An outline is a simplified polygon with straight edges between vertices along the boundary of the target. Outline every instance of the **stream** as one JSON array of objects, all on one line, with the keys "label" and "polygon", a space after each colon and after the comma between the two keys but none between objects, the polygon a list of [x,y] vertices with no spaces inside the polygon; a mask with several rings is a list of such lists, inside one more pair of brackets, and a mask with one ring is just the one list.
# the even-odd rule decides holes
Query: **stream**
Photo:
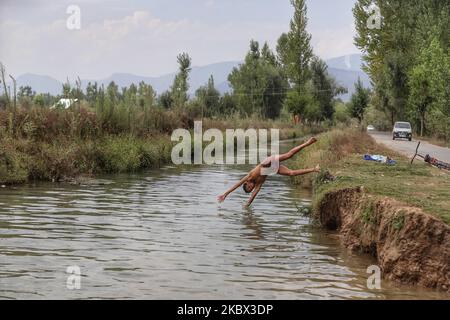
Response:
[{"label": "stream", "polygon": [[[275,299],[441,299],[449,296],[423,289],[399,286],[382,280],[381,290],[367,289],[367,267],[376,263],[372,257],[350,253],[340,245],[338,235],[316,226],[298,208],[310,207],[311,191],[299,189],[291,184],[289,178],[277,176],[269,178],[251,209],[242,209],[247,196],[240,189],[219,206],[215,198],[244,175],[249,165],[196,166],[166,167],[134,174],[106,176],[78,185],[51,183],[38,183],[13,187],[0,188],[0,299]],[[67,283],[69,275],[67,267],[77,267],[81,273],[78,289],[69,289]],[[291,147],[293,142],[284,142],[282,148]]]}]

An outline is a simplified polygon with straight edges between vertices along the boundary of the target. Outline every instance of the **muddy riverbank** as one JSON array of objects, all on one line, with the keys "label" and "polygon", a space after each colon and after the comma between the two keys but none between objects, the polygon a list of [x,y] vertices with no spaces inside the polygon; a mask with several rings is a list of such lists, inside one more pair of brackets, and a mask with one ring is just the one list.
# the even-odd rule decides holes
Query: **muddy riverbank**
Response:
[{"label": "muddy riverbank", "polygon": [[339,231],[342,244],[354,252],[366,252],[376,258],[384,278],[406,284],[423,286],[443,291],[450,292],[450,227],[439,219],[429,214],[424,213],[421,209],[405,205],[395,200],[387,198],[377,199],[364,192],[364,188],[352,188],[328,193],[324,196],[317,209],[320,215],[320,223],[328,229]]},{"label": "muddy riverbank", "polygon": [[[355,130],[335,130],[321,135],[318,143],[304,153],[294,165],[298,167],[310,167],[317,163],[321,164],[323,170],[316,178],[308,177],[297,182],[314,188],[313,205],[314,216],[325,228],[338,231],[343,245],[355,252],[368,253],[376,258],[384,279],[392,280],[396,282],[448,292],[450,287],[450,174],[428,166],[418,161],[411,165],[410,160],[378,143],[366,133]],[[393,165],[363,160],[363,154],[379,154],[387,156],[396,161]]]}]

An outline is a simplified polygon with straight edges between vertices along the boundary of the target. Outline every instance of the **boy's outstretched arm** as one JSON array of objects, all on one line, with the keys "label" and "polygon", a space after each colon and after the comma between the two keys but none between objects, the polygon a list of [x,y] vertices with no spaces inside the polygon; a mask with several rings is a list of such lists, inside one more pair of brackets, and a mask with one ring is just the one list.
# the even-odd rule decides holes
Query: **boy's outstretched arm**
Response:
[{"label": "boy's outstretched arm", "polygon": [[244,184],[247,179],[249,178],[250,174],[251,173],[249,173],[231,188],[222,195],[218,196],[217,200],[221,203],[222,202],[226,199],[227,196],[238,188],[243,184]]},{"label": "boy's outstretched arm", "polygon": [[260,185],[257,185],[252,193],[252,194],[248,201],[246,205],[246,207],[249,207],[252,203],[261,189],[262,185],[263,184],[258,184]]}]

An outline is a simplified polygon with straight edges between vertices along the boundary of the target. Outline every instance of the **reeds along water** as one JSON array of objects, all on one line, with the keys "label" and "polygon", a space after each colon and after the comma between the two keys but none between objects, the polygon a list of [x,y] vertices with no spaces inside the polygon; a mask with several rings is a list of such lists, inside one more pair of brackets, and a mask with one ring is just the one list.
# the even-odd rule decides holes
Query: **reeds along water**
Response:
[{"label": "reeds along water", "polygon": [[[55,181],[84,174],[127,172],[156,167],[166,163],[170,158],[171,141],[169,135],[176,129],[181,128],[192,129],[198,113],[189,108],[167,109],[133,101],[127,106],[124,101],[117,101],[106,96],[91,103],[83,100],[67,109],[19,105],[14,116],[11,110],[0,110],[0,183],[19,183],[31,180],[44,180]],[[221,130],[240,128],[244,129],[253,128],[281,128],[281,138],[302,135],[306,130],[302,127],[295,127],[287,119],[266,120],[255,117],[242,117],[236,114],[219,119],[203,119],[205,129],[214,128]]]}]

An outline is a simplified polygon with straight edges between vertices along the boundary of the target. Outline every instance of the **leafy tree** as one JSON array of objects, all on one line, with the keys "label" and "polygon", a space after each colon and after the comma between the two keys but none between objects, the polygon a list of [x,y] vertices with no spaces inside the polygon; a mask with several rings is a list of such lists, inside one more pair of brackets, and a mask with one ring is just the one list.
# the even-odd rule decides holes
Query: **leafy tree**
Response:
[{"label": "leafy tree", "polygon": [[279,38],[277,47],[278,57],[290,82],[300,89],[304,86],[309,78],[309,65],[310,61],[313,56],[313,52],[310,44],[311,36],[306,30],[307,24],[307,8],[305,0],[290,0],[294,8],[294,16],[290,23],[290,30],[287,34],[283,33]]},{"label": "leafy tree", "polygon": [[228,77],[231,86],[239,109],[242,114],[249,115],[259,112],[258,108],[262,107],[262,95],[263,79],[260,75],[259,61],[260,57],[259,43],[257,41],[251,40],[250,44],[250,48],[244,60],[244,63],[234,68]]},{"label": "leafy tree", "polygon": [[290,113],[300,116],[306,119],[308,118],[306,114],[307,109],[309,105],[313,103],[313,98],[308,90],[301,93],[296,90],[292,90],[288,92],[285,101],[285,105]]},{"label": "leafy tree", "polygon": [[37,94],[36,96],[35,94],[33,101],[34,105],[41,107],[44,107],[45,103],[45,98],[43,94]]},{"label": "leafy tree", "polygon": [[267,42],[265,42],[261,50],[261,56],[262,58],[267,64],[278,67],[279,65],[277,58],[270,48]]},{"label": "leafy tree", "polygon": [[243,64],[233,70],[228,78],[231,85],[237,106],[241,113],[246,115],[257,114],[263,117],[274,118],[279,115],[285,95],[287,83],[273,53],[269,48],[267,44],[264,45],[262,51],[260,51],[258,41],[250,41],[250,49],[246,56]]},{"label": "leafy tree", "polygon": [[96,96],[95,104],[95,108],[101,124],[99,129],[103,130],[104,128],[107,117],[105,110],[106,110],[106,105],[105,107],[106,101],[105,90],[104,85],[102,85],[98,88],[98,92]]},{"label": "leafy tree", "polygon": [[68,79],[67,82],[62,84],[62,95],[64,98],[68,98],[70,97],[71,89],[71,85]]},{"label": "leafy tree", "polygon": [[36,91],[35,93],[30,86],[21,86],[18,91],[17,94],[17,98],[19,103],[22,107],[23,108],[27,109],[31,108],[34,96],[36,95]]},{"label": "leafy tree", "polygon": [[141,109],[149,108],[154,106],[156,98],[156,93],[152,86],[143,82],[139,82],[138,93],[138,104]]},{"label": "leafy tree", "polygon": [[361,122],[363,119],[365,111],[369,103],[370,97],[370,93],[369,89],[364,88],[362,82],[358,77],[358,81],[355,85],[355,92],[352,96],[349,106],[349,110],[352,117],[357,118]]},{"label": "leafy tree", "polygon": [[336,83],[335,79],[330,76],[327,71],[328,67],[326,63],[318,57],[314,57],[311,62],[311,66],[310,66],[312,78],[313,96],[316,102],[321,115],[319,120],[331,120],[335,111],[334,106],[334,97],[345,92],[346,94],[347,90]]},{"label": "leafy tree", "polygon": [[312,97],[309,104],[307,104],[305,109],[304,118],[308,121],[315,123],[319,122],[323,120],[323,116],[318,101],[313,98]]},{"label": "leafy tree", "polygon": [[[380,85],[384,88],[374,91],[382,95],[381,100],[386,99],[388,103],[385,106],[395,116],[401,117],[405,108],[405,97],[407,96],[406,77],[408,70],[410,57],[405,53],[410,51],[411,43],[410,35],[405,35],[405,28],[409,28],[410,5],[405,3],[400,7],[402,0],[396,0],[391,2],[374,0],[358,0],[353,10],[357,34],[355,38],[355,44],[366,54],[363,58],[366,63],[365,70],[374,81],[375,87]],[[377,26],[371,25],[370,21],[378,12],[382,15],[375,18],[380,20],[381,25]],[[374,9],[379,7],[379,11]]]},{"label": "leafy tree", "polygon": [[311,36],[307,31],[307,8],[305,0],[291,0],[291,3],[294,8],[294,15],[290,23],[290,29],[288,33],[284,33],[279,37],[277,45],[277,56],[282,68],[284,75],[288,78],[288,83],[293,89],[286,94],[285,106],[290,112],[306,120],[308,119],[312,120],[317,118],[317,106],[314,102],[314,98],[311,91],[311,84],[307,84],[311,78],[310,63],[313,56],[313,51],[311,45]]},{"label": "leafy tree", "polygon": [[97,99],[98,91],[98,86],[97,82],[93,83],[89,82],[86,88],[86,99],[90,104],[94,104]]},{"label": "leafy tree", "polygon": [[[374,0],[358,0],[355,5],[353,11],[357,33],[355,40],[355,45],[365,53],[364,58],[365,64],[364,69],[369,75],[373,83],[377,107],[388,114],[392,123],[398,119],[403,120],[407,114],[408,109],[411,105],[411,81],[412,71],[419,62],[417,58],[421,53],[422,49],[428,46],[430,34],[435,34],[442,48],[449,48],[450,38],[450,1],[424,0],[396,0],[392,1]],[[374,26],[369,22],[377,14],[380,25]]]},{"label": "leafy tree", "polygon": [[225,93],[220,99],[220,105],[219,103],[220,113],[222,115],[230,115],[236,112],[237,111],[237,107],[236,102],[234,96],[228,93]]},{"label": "leafy tree", "polygon": [[340,101],[336,103],[335,110],[333,117],[334,123],[339,123],[348,124],[350,119],[350,115],[347,108],[346,104],[341,101]]},{"label": "leafy tree", "polygon": [[113,81],[111,81],[108,85],[106,89],[107,98],[111,101],[113,105],[117,104],[120,98],[119,89],[117,84]]},{"label": "leafy tree", "polygon": [[425,124],[427,112],[432,108],[438,108],[445,114],[450,115],[447,100],[449,96],[450,92],[449,88],[450,84],[450,60],[440,45],[438,38],[434,37],[428,46],[422,49],[418,59],[418,64],[411,70],[409,78],[409,85],[411,93],[409,97],[409,104],[413,115],[418,115],[420,122],[420,135],[423,136],[425,128]]},{"label": "leafy tree", "polygon": [[281,71],[276,65],[272,65],[272,59],[270,59],[269,62],[264,63],[262,67],[262,72],[265,78],[265,86],[263,94],[263,99],[262,114],[264,118],[268,118],[273,119],[279,117],[283,104],[285,98],[287,83],[283,76]]},{"label": "leafy tree", "polygon": [[36,93],[36,92],[32,90],[31,86],[20,86],[18,91],[17,95],[19,99],[19,100],[24,97],[26,97],[33,98]]},{"label": "leafy tree", "polygon": [[105,93],[103,113],[104,113],[103,120],[104,123],[108,123],[110,126],[109,130],[112,130],[112,127],[116,127],[117,120],[116,115],[118,105],[121,98],[119,92],[118,87],[114,81],[111,81],[108,85]]},{"label": "leafy tree", "polygon": [[172,97],[172,95],[170,91],[164,91],[159,97],[159,104],[163,107],[167,109],[171,108],[173,105],[174,101]]},{"label": "leafy tree", "polygon": [[195,95],[201,106],[202,110],[202,115],[205,116],[210,117],[214,115],[218,115],[220,106],[220,95],[219,91],[215,88],[214,83],[214,79],[212,75],[211,75],[206,85],[201,87],[197,89]]},{"label": "leafy tree", "polygon": [[71,97],[80,101],[83,99],[84,99],[84,93],[82,87],[81,79],[78,76],[75,82],[75,86],[71,88]]},{"label": "leafy tree", "polygon": [[137,86],[133,83],[127,88],[123,88],[123,92],[122,95],[124,102],[130,107],[136,107],[137,105],[137,98],[138,90]]},{"label": "leafy tree", "polygon": [[187,53],[182,53],[177,56],[177,60],[179,65],[179,71],[174,80],[173,84],[171,88],[171,95],[175,106],[180,107],[184,107],[189,98],[188,94],[189,86],[188,81],[189,77],[189,73],[191,70],[191,59]]}]

